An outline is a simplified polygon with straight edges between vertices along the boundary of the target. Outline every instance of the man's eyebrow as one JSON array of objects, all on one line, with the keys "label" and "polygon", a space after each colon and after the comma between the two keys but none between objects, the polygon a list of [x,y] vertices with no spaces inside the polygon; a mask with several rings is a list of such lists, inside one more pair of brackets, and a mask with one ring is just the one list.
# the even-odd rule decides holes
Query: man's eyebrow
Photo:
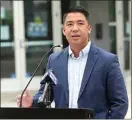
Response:
[{"label": "man's eyebrow", "polygon": [[84,20],[79,20],[76,22],[84,22]]},{"label": "man's eyebrow", "polygon": [[72,21],[68,21],[65,23],[74,22]]},{"label": "man's eyebrow", "polygon": [[[84,20],[77,20],[77,22],[84,22]],[[75,21],[73,21],[68,21],[65,23],[71,23]]]}]

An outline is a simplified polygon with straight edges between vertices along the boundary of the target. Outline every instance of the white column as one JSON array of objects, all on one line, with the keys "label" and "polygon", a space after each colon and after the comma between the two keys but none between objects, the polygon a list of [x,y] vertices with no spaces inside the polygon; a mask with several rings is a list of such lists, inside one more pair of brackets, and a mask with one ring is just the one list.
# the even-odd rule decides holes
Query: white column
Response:
[{"label": "white column", "polygon": [[131,13],[132,15],[131,10],[131,0],[129,0],[128,4],[129,8],[128,11],[129,15],[129,19],[130,29],[130,43],[129,41],[130,49],[130,71],[131,69],[131,53],[132,55],[131,50],[131,39],[132,41],[131,36]]},{"label": "white column", "polygon": [[[54,1],[52,0],[52,24],[53,38],[53,45],[58,45],[62,44],[62,31],[61,16],[61,2],[59,1]],[[54,49],[54,53],[56,50],[58,49]]]},{"label": "white column", "polygon": [[15,62],[16,78],[19,82],[20,80],[20,90],[22,90],[24,86],[24,81],[26,74],[25,53],[24,43],[25,41],[25,37],[24,22],[24,10],[23,1],[13,1],[13,11],[14,27],[14,33],[15,49]]},{"label": "white column", "polygon": [[117,48],[116,46],[117,54],[119,59],[120,65],[122,72],[124,71],[124,27],[123,12],[123,1],[115,1],[116,9],[116,25],[117,23],[116,30],[116,42]]}]

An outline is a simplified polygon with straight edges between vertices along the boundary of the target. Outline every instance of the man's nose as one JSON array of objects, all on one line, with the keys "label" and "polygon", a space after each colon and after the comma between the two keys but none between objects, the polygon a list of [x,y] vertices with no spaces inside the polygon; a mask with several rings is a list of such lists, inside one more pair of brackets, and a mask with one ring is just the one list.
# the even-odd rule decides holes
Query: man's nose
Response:
[{"label": "man's nose", "polygon": [[72,29],[73,32],[79,31],[77,30],[79,29],[77,24],[74,24],[73,28]]}]

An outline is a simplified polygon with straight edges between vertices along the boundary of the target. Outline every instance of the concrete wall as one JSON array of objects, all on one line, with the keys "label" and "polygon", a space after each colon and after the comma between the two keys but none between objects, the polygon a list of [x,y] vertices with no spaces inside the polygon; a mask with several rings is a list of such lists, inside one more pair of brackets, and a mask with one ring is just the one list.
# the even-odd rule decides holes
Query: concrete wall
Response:
[{"label": "concrete wall", "polygon": [[[108,11],[108,1],[81,1],[81,5],[85,7],[89,12],[90,14],[90,18],[89,22],[92,26],[91,40],[95,42],[96,45],[107,50],[108,51],[110,51],[110,47],[111,47],[110,43],[109,30],[108,21],[109,23],[108,14],[109,16]],[[95,24],[97,23],[102,23],[103,29],[103,38],[99,40],[96,39],[95,30]]]}]

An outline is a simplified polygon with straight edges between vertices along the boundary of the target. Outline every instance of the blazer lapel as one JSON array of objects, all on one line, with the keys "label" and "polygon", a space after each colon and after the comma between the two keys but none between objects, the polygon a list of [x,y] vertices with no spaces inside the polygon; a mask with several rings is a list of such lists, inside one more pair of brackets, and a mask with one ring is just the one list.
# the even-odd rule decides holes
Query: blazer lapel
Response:
[{"label": "blazer lapel", "polygon": [[62,75],[63,81],[65,92],[66,98],[68,102],[69,100],[69,93],[68,80],[68,47],[67,47],[64,52],[64,54],[60,57],[61,59],[62,60],[58,62],[60,62],[59,65],[61,62],[61,70],[60,75],[62,72],[63,77]]},{"label": "blazer lapel", "polygon": [[91,47],[89,52],[87,61],[84,73],[82,81],[80,90],[78,99],[80,97],[83,92],[86,85],[90,77],[92,71],[97,60],[98,56],[97,52],[98,54],[98,52],[96,47],[91,43]]}]

